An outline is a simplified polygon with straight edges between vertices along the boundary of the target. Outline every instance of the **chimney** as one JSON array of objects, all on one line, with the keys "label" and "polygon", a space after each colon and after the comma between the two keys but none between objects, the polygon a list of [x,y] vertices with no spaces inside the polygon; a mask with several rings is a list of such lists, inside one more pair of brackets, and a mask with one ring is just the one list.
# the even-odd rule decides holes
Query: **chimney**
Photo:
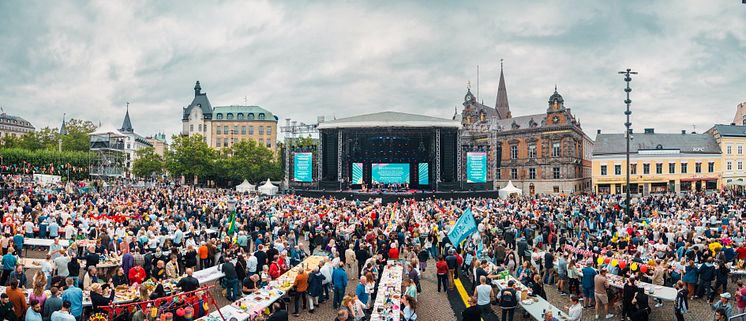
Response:
[{"label": "chimney", "polygon": [[654,134],[654,128],[645,128],[644,131],[645,134]]},{"label": "chimney", "polygon": [[597,134],[601,134],[601,129],[597,129]]},{"label": "chimney", "polygon": [[737,125],[733,122],[729,124],[732,126],[733,126]]},{"label": "chimney", "polygon": [[681,134],[684,135],[686,134],[686,130],[681,130]]}]

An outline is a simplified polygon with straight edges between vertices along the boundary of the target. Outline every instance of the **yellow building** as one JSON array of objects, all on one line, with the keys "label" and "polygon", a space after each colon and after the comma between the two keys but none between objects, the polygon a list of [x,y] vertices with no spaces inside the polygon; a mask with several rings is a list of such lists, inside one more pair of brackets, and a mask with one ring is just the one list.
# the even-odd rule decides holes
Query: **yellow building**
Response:
[{"label": "yellow building", "polygon": [[742,186],[746,185],[746,168],[744,168],[746,161],[746,130],[746,126],[738,125],[716,125],[707,132],[712,135],[720,147],[722,153],[721,164],[723,164],[722,175],[722,183],[721,187],[730,186]]},{"label": "yellow building", "polygon": [[[630,193],[639,194],[691,191],[715,191],[720,187],[721,165],[721,151],[715,139],[710,134],[688,134],[683,131],[679,134],[657,134],[650,128],[641,133],[632,133],[630,143]],[[599,133],[594,144],[592,167],[592,181],[594,193],[626,194],[626,140],[624,134],[603,134]]]},{"label": "yellow building", "polygon": [[198,80],[194,88],[195,97],[189,106],[183,108],[182,125],[183,123],[182,135],[189,136],[200,134],[209,146],[215,148],[229,147],[236,142],[247,139],[252,139],[273,151],[277,152],[277,124],[278,118],[269,111],[259,106],[212,106],[205,92],[204,93]]}]

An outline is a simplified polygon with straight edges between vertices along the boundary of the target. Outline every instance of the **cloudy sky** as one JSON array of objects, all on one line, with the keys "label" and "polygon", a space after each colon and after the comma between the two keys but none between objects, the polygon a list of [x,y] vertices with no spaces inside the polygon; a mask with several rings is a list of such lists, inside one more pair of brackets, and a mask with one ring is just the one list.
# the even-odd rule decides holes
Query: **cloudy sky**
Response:
[{"label": "cloudy sky", "polygon": [[194,82],[199,79],[213,105],[252,104],[263,106],[283,118],[312,123],[318,115],[342,117],[386,110],[450,117],[462,101],[468,80],[476,87],[476,65],[480,65],[480,96],[487,105],[494,105],[501,57],[504,61],[509,100],[513,116],[543,112],[555,84],[592,138],[598,128],[606,132],[623,131],[623,81],[617,71],[630,67],[641,73],[632,81],[633,128],[654,127],[659,131],[705,130],[715,123],[731,123],[737,104],[746,100],[746,5],[737,0],[615,1],[89,1],[34,1],[0,0],[0,44],[0,104],[6,112],[27,118],[37,127],[58,126],[63,114],[119,127],[128,101],[135,131],[147,136],[162,130],[168,134],[180,131],[182,108],[192,100]]}]

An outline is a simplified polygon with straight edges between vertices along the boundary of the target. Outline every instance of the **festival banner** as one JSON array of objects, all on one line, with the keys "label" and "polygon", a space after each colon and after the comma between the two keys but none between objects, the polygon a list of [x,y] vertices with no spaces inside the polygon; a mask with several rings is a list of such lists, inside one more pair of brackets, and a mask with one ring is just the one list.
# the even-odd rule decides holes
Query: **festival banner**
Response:
[{"label": "festival banner", "polygon": [[475,232],[477,228],[476,222],[473,216],[471,209],[467,208],[461,216],[456,222],[451,229],[448,234],[449,239],[454,246],[458,246],[461,242]]}]

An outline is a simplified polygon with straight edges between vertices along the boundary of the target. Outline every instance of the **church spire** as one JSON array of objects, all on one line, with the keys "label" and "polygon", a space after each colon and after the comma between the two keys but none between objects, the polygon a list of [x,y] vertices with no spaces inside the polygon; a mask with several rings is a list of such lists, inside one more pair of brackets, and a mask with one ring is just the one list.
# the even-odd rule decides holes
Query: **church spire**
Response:
[{"label": "church spire", "polygon": [[505,82],[504,78],[503,67],[503,59],[500,59],[500,68],[501,66],[499,84],[497,94],[495,108],[498,114],[499,119],[511,118]]},{"label": "church spire", "polygon": [[67,135],[66,125],[66,121],[65,118],[66,114],[64,112],[63,114],[63,118],[61,126],[59,130],[59,134],[62,135]]},{"label": "church spire", "polygon": [[127,108],[124,120],[122,126],[123,127],[119,130],[122,132],[127,132],[131,133],[134,132],[131,122],[128,110],[129,104],[129,102],[127,102]]}]

